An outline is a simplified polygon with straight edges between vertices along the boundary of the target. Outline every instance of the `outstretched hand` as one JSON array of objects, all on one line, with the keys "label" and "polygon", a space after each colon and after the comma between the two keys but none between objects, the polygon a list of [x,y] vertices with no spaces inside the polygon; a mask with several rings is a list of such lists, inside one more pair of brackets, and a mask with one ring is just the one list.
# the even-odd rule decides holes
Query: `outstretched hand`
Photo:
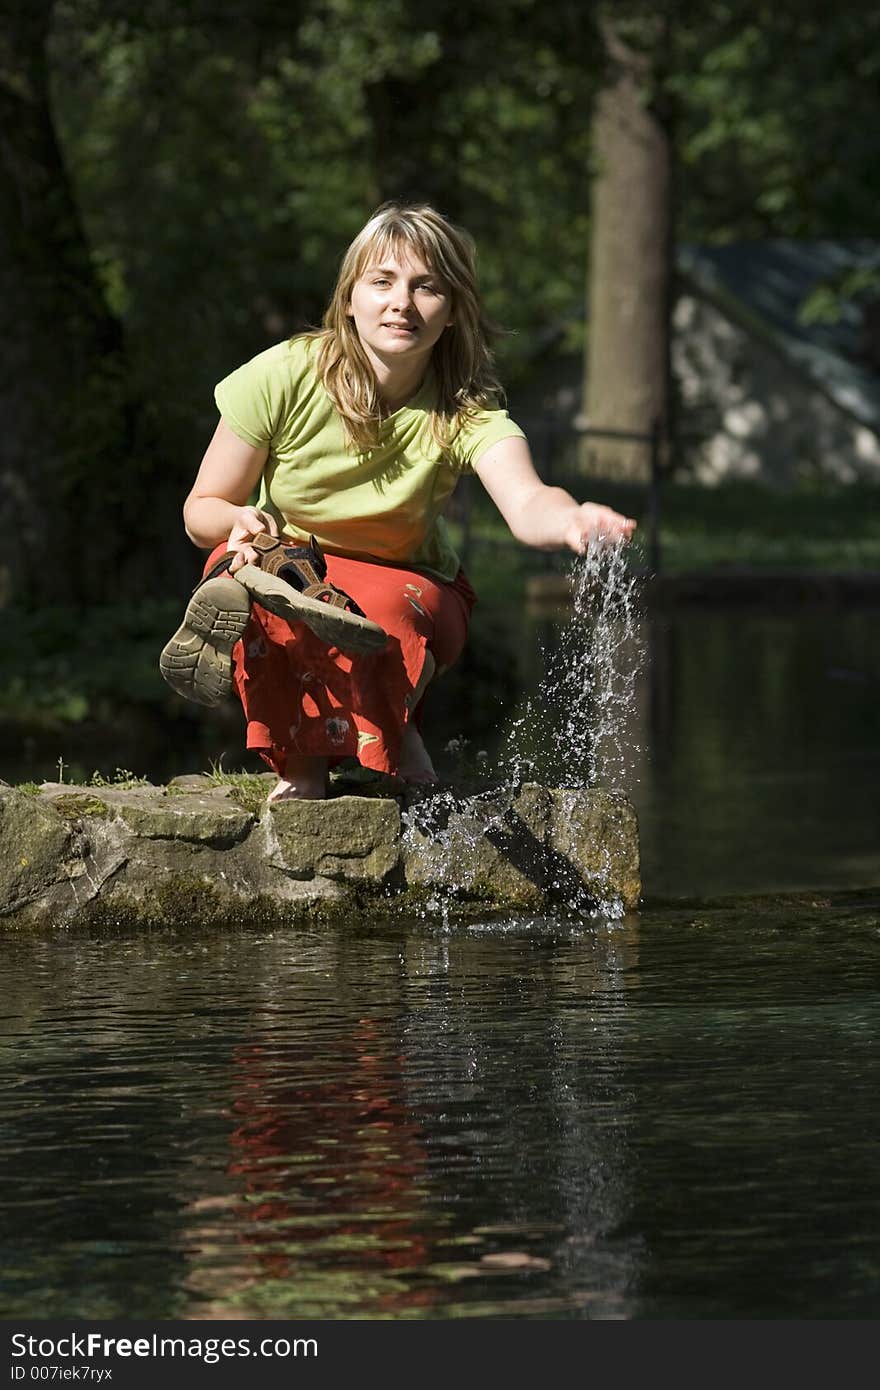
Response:
[{"label": "outstretched hand", "polygon": [[237,552],[229,567],[232,574],[244,565],[258,563],[258,555],[251,542],[256,535],[268,533],[276,538],[279,534],[276,519],[271,515],[253,506],[245,506],[240,509],[238,516],[229,534],[227,545],[228,550]]},{"label": "outstretched hand", "polygon": [[624,516],[604,505],[586,502],[579,505],[575,516],[566,529],[564,538],[566,546],[577,554],[584,554],[591,541],[597,540],[603,543],[612,544],[621,541],[628,542],[631,538],[637,526],[636,520]]}]

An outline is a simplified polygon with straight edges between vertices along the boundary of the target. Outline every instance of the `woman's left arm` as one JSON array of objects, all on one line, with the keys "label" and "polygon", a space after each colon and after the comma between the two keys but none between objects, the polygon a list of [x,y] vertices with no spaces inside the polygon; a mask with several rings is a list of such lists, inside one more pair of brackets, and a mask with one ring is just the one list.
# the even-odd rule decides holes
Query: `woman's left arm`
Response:
[{"label": "woman's left arm", "polygon": [[567,548],[582,554],[591,539],[602,538],[611,542],[630,539],[637,523],[606,506],[590,502],[579,503],[563,489],[544,484],[535,470],[526,439],[511,436],[491,446],[476,463],[474,470],[501,513],[515,538],[529,546],[547,549]]}]

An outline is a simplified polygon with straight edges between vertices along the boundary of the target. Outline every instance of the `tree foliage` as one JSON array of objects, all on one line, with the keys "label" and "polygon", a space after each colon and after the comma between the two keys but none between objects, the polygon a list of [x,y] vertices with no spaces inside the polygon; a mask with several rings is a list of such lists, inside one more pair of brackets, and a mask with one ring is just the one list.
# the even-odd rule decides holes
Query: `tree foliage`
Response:
[{"label": "tree foliage", "polygon": [[[511,331],[500,347],[508,381],[524,379],[536,349],[575,320],[582,299],[590,214],[590,116],[606,70],[599,30],[607,0],[489,0],[463,7],[459,0],[295,0],[283,7],[266,0],[0,0],[6,38],[0,44],[0,91],[7,116],[36,70],[45,88],[45,124],[60,158],[29,145],[31,169],[67,210],[56,226],[7,227],[0,254],[8,283],[20,283],[24,263],[40,264],[46,300],[19,296],[3,331],[33,344],[46,338],[46,313],[58,326],[61,357],[102,387],[81,392],[47,460],[34,459],[33,490],[63,509],[79,486],[88,521],[117,522],[130,550],[185,564],[178,509],[214,419],[212,384],[249,354],[320,317],[342,249],[373,207],[387,197],[428,198],[473,231],[490,309]],[[746,236],[874,235],[880,174],[872,145],[880,93],[880,14],[846,0],[832,12],[815,0],[710,0],[696,8],[675,0],[616,0],[611,10],[628,43],[650,57],[644,99],[661,111],[674,139],[677,235],[718,240]],[[18,459],[27,457],[47,408],[34,353],[19,360]],[[21,205],[24,170],[14,113],[1,137],[7,206]]]}]

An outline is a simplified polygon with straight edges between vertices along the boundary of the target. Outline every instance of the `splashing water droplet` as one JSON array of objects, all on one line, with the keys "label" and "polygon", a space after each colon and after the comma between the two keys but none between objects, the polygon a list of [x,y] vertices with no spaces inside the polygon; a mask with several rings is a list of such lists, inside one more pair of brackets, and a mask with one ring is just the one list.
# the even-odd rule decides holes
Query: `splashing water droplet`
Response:
[{"label": "splashing water droplet", "polygon": [[[494,832],[504,835],[511,793],[526,780],[575,791],[603,785],[607,790],[620,790],[637,748],[624,735],[635,705],[636,682],[643,658],[638,580],[627,564],[625,544],[593,543],[573,564],[571,575],[572,608],[553,650],[545,656],[545,672],[536,694],[528,699],[524,713],[513,722],[495,770],[500,781],[473,795],[442,791],[402,812],[403,840],[407,850],[429,868],[432,887],[424,909],[447,930],[456,905],[471,892],[478,869],[480,843]],[[555,896],[580,918],[620,919],[625,913],[621,899],[609,889],[599,899],[561,882],[551,883]],[[461,753],[466,740],[453,740],[447,751]],[[486,769],[486,753],[480,752],[480,763]]]},{"label": "splashing water droplet", "polygon": [[641,613],[639,576],[628,568],[626,543],[610,544],[592,541],[584,555],[574,561],[570,574],[572,607],[554,650],[545,655],[545,671],[536,694],[528,699],[524,712],[511,727],[505,761],[514,780],[534,777],[548,785],[582,788],[600,786],[619,791],[632,771],[633,755],[640,750],[625,738],[636,700],[636,683],[645,651],[639,621]]}]

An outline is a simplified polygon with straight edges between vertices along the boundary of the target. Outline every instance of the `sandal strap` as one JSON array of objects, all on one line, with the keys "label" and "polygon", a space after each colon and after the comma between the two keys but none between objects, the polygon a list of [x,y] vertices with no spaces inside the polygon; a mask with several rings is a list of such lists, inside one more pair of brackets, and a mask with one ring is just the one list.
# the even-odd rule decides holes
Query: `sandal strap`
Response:
[{"label": "sandal strap", "polygon": [[310,537],[309,545],[292,545],[265,533],[259,533],[251,542],[258,555],[259,567],[289,583],[306,597],[322,601],[361,617],[366,616],[357,603],[347,594],[326,580],[327,568],[326,560],[314,536]]},{"label": "sandal strap", "polygon": [[203,575],[193,589],[193,594],[205,583],[209,580],[214,578],[228,570],[234,557],[236,552],[232,551],[228,551]]},{"label": "sandal strap", "polygon": [[348,595],[331,585],[312,585],[302,591],[304,596],[319,601],[325,602],[332,606],[348,611],[356,611],[360,614],[359,610],[352,599]]},{"label": "sandal strap", "polygon": [[309,546],[291,544],[265,533],[261,533],[254,537],[252,544],[259,556],[260,567],[271,573],[277,573],[285,565],[294,566],[300,571],[305,582],[318,583],[325,579],[327,570],[326,561],[314,537],[310,538]]}]

